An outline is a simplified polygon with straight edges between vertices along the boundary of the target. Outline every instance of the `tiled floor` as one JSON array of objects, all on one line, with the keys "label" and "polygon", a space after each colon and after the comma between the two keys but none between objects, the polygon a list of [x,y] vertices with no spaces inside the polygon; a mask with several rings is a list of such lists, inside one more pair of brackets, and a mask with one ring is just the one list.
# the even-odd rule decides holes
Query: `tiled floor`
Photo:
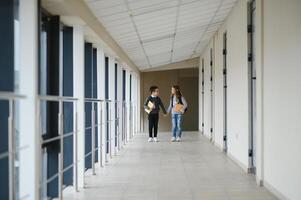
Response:
[{"label": "tiled floor", "polygon": [[129,143],[117,157],[103,169],[97,170],[97,176],[88,175],[86,180],[87,188],[78,193],[67,190],[64,195],[64,199],[89,200],[195,200],[271,200],[276,198],[264,188],[257,187],[253,176],[245,174],[240,167],[235,164],[206,139],[198,133],[186,132],[183,137],[183,141],[179,143],[171,143],[169,140],[169,133],[160,133],[159,143],[148,143],[146,134],[139,134]]}]

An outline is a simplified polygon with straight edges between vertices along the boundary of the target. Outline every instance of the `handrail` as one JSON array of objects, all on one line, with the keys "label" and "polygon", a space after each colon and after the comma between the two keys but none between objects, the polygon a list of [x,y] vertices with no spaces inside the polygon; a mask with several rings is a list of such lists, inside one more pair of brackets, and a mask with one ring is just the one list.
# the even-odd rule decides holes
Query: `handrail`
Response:
[{"label": "handrail", "polygon": [[40,95],[37,97],[41,100],[46,101],[55,101],[60,102],[58,101],[68,102],[72,102],[80,100],[77,98],[66,96],[62,96],[46,95]]},{"label": "handrail", "polygon": [[105,102],[105,100],[104,99],[90,98],[85,98],[85,101],[88,102]]},{"label": "handrail", "polygon": [[3,100],[12,100],[21,99],[25,99],[26,97],[26,96],[14,93],[15,92],[6,92],[0,91],[0,99]]},{"label": "handrail", "polygon": [[78,130],[74,132],[73,131],[68,133],[64,133],[63,135],[59,135],[55,137],[44,139],[41,138],[41,144],[45,144],[53,142],[57,140],[63,139],[69,137],[73,136],[75,133],[79,132],[79,130]]},{"label": "handrail", "polygon": [[111,103],[109,102],[114,103],[118,103],[122,101],[108,99],[104,99],[92,98],[85,98],[85,101],[88,102],[106,102]]}]

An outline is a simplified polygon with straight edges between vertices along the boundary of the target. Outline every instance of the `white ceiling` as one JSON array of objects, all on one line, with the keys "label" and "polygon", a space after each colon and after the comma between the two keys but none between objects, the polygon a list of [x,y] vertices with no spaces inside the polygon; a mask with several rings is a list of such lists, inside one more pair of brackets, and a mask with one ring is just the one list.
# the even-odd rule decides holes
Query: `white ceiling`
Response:
[{"label": "white ceiling", "polygon": [[125,51],[133,61],[141,70],[184,60],[199,56],[203,49],[225,19],[237,0],[85,0],[88,5],[94,14],[116,41]]}]

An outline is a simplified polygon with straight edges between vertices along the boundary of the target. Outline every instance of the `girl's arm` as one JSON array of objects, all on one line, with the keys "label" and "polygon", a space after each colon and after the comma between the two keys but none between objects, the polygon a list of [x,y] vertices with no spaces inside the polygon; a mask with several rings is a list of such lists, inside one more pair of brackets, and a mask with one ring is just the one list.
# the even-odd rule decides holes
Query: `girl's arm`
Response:
[{"label": "girl's arm", "polygon": [[184,109],[183,107],[184,111],[186,109],[188,105],[186,100],[183,96],[181,97]]},{"label": "girl's arm", "polygon": [[172,108],[172,103],[173,103],[171,99],[170,97],[169,106],[167,110],[167,113],[170,113]]}]

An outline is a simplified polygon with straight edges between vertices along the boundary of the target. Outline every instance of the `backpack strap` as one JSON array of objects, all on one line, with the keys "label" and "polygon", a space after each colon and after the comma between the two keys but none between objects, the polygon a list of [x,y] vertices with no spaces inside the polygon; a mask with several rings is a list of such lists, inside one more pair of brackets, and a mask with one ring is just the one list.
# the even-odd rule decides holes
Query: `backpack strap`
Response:
[{"label": "backpack strap", "polygon": [[183,105],[182,97],[180,97],[179,100],[179,104]]}]

